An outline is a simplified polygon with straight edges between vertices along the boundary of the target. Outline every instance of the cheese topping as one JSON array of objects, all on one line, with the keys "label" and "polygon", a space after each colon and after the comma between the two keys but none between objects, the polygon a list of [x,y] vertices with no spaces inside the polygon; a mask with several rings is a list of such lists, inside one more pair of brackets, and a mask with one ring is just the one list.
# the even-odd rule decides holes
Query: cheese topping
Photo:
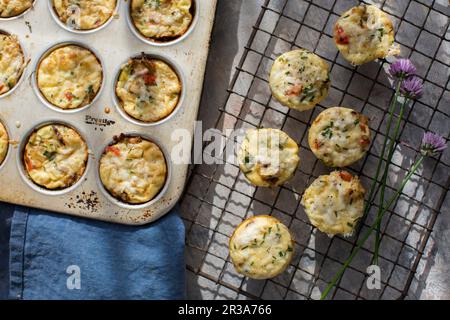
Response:
[{"label": "cheese topping", "polygon": [[132,204],[140,204],[145,203],[153,199],[161,190],[165,184],[167,173],[167,167],[165,158],[160,148],[155,144],[141,137],[130,137],[122,135],[117,142],[107,147],[104,152],[100,161],[99,171],[101,180],[106,189],[115,197],[124,202]]},{"label": "cheese topping", "polygon": [[245,175],[254,185],[259,186],[267,187],[280,185],[292,177],[300,161],[298,154],[299,150],[298,145],[285,132],[275,129],[249,129],[246,133],[238,157],[240,168]]},{"label": "cheese topping", "polygon": [[376,59],[399,54],[400,52],[399,46],[394,44],[394,32],[393,25],[387,14],[382,11],[373,5],[366,5],[364,4],[353,8],[342,14],[335,24],[334,33],[334,39],[339,50],[346,60],[355,65],[360,65],[372,61]]},{"label": "cheese topping", "polygon": [[191,12],[192,0],[131,0],[131,17],[135,26],[145,37],[157,39],[174,38],[181,36],[188,30],[193,18]]},{"label": "cheese topping", "polygon": [[28,9],[33,5],[34,0],[0,0],[0,17],[3,18],[8,18],[13,17],[19,15],[24,12]]},{"label": "cheese topping", "polygon": [[313,153],[328,166],[335,167],[342,167],[347,166],[361,159],[368,150],[371,142],[370,137],[370,131],[367,117],[351,109],[340,107],[332,107],[323,111],[314,121],[310,128],[308,138],[310,147]]},{"label": "cheese topping", "polygon": [[32,133],[28,140],[24,150],[23,158],[26,171],[33,182],[41,186],[51,190],[63,189],[74,185],[81,177],[85,172],[88,159],[88,149],[86,144],[82,137],[73,129],[64,125],[58,124],[51,124],[38,129]]},{"label": "cheese topping", "polygon": [[117,0],[52,0],[54,8],[61,21],[73,29],[84,30],[88,30],[98,28],[110,19],[116,7]]},{"label": "cheese topping", "polygon": [[101,86],[103,79],[103,73],[101,64],[95,55],[89,50],[76,45],[68,45],[54,50],[42,60],[38,67],[37,74],[37,84],[41,92],[48,101],[54,105],[62,109],[73,109],[82,107],[90,104],[96,96]]},{"label": "cheese topping", "polygon": [[287,227],[275,218],[265,215],[255,216],[244,221],[236,228],[230,240],[229,246],[230,256],[235,267],[238,272],[251,278],[258,279],[265,279],[272,278],[283,272],[288,266],[292,259],[294,250],[294,242]]},{"label": "cheese topping", "polygon": [[0,34],[0,95],[4,94],[11,90],[17,83],[21,76],[25,68],[25,64],[24,55],[18,40],[17,36],[13,35]]},{"label": "cheese topping", "polygon": [[320,102],[327,96],[330,83],[329,76],[329,66],[323,59],[305,49],[299,49],[282,54],[276,59],[271,69],[269,81],[273,96],[281,103],[287,106],[301,111],[310,109]]},{"label": "cheese topping", "polygon": [[8,133],[7,133],[6,129],[2,123],[0,121],[0,165],[2,164],[6,157],[8,151],[9,141]]},{"label": "cheese topping", "polygon": [[310,220],[311,224],[330,236],[337,234],[341,234],[345,236],[351,235],[359,219],[362,217],[364,208],[364,197],[365,191],[358,178],[345,171],[335,171],[328,175],[324,175],[317,178],[305,191],[301,201]]},{"label": "cheese topping", "polygon": [[160,60],[144,57],[132,59],[121,69],[116,88],[116,94],[123,109],[131,116],[136,119],[146,122],[155,122],[164,118],[171,114],[177,105],[180,98],[182,88],[180,79],[174,70],[166,63]]}]

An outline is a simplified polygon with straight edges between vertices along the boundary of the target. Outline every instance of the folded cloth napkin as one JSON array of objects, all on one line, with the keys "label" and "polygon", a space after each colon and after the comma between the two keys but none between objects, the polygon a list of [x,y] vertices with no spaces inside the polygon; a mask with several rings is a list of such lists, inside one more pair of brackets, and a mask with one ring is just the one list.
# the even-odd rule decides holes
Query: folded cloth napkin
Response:
[{"label": "folded cloth napkin", "polygon": [[[10,223],[9,252],[9,277],[0,273],[0,281],[9,280],[9,298],[17,299],[185,299],[184,226],[176,209],[155,222],[144,226],[126,226],[48,213],[43,211],[16,206],[10,220],[11,207],[0,203],[0,217],[4,225],[0,224],[0,232]],[[0,244],[0,252],[5,255],[4,244]],[[0,268],[5,263],[0,260]],[[6,240],[1,237],[0,242]]]}]

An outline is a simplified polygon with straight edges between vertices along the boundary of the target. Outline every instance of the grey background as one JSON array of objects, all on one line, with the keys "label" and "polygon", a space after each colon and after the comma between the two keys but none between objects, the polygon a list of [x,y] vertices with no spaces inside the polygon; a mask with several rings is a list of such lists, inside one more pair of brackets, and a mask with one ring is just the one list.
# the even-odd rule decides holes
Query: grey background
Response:
[{"label": "grey background", "polygon": [[[292,266],[281,278],[266,282],[243,279],[235,273],[227,255],[227,235],[246,215],[236,218],[240,209],[264,211],[264,207],[247,203],[248,199],[215,184],[212,194],[198,195],[204,191],[201,181],[193,178],[182,201],[182,212],[187,230],[188,297],[192,299],[248,299],[247,295],[235,291],[232,287],[239,287],[252,295],[267,298],[303,299],[298,292],[310,284],[309,274]],[[203,128],[213,127],[220,114],[219,108],[224,106],[227,95],[226,91],[260,11],[263,0],[219,0],[212,40],[199,119],[203,121]],[[450,207],[450,197],[448,193],[407,298],[418,299],[450,299],[450,219],[448,211]],[[436,54],[436,58],[448,64],[450,55],[448,41],[436,44],[436,37],[427,37],[413,24],[393,18],[396,30],[396,38],[402,45],[402,56],[410,56],[422,74],[427,68],[431,68],[428,77],[447,88],[439,108],[448,113],[448,68],[426,57]],[[387,0],[384,4],[384,10],[395,15],[405,14],[405,19],[441,34],[448,34],[448,17],[424,6],[422,2],[448,14],[448,2],[444,0],[432,1],[424,0],[412,1],[408,6],[408,1],[400,0],[395,1]],[[409,120],[413,122],[431,122],[431,127],[445,136],[449,134],[448,119],[430,119],[430,111],[416,102]],[[308,25],[320,24],[327,13],[319,7],[331,7],[335,1],[318,0],[311,3],[321,6],[313,7],[317,12],[310,11],[304,22]],[[416,192],[420,187],[420,181],[413,181],[410,185],[414,199],[436,203],[441,190],[428,189],[429,194],[417,196]],[[234,182],[226,180],[237,175],[236,167],[225,165],[220,171],[218,179],[223,181],[222,186]],[[299,45],[306,46],[314,41],[314,33],[309,27],[302,27],[299,37]],[[406,126],[402,136],[403,141],[415,141],[423,133],[416,128]],[[306,1],[289,0],[289,14],[300,15]],[[332,71],[332,81],[339,84],[346,77],[345,70],[336,65]],[[275,32],[284,37],[289,37],[292,28],[287,21],[281,24]],[[336,54],[331,47],[322,44],[320,39],[315,51],[320,55]],[[335,7],[338,12],[355,5],[358,1],[337,0]],[[373,97],[375,104],[387,105],[389,98],[385,99],[381,87]],[[348,89],[358,95],[366,89],[354,78],[352,84]],[[246,116],[250,122],[261,114],[258,110],[250,106]],[[349,281],[349,292],[360,285],[361,279],[350,273],[349,277],[357,280]],[[305,252],[297,263],[308,269],[315,261],[307,261]],[[283,213],[290,208],[284,208],[278,212],[270,212],[284,221],[293,221]],[[445,181],[449,176],[445,167],[437,171],[440,176],[430,178]],[[269,30],[274,19],[266,14],[261,25]],[[405,282],[401,272],[394,270],[391,281]],[[396,210],[413,211],[413,205],[400,202]],[[226,198],[236,200],[228,202],[226,210],[233,211],[237,215],[229,215],[225,209],[220,209]],[[338,256],[346,258],[347,254],[343,246],[337,246]],[[285,0],[272,0],[270,5],[277,9]],[[326,105],[339,101],[331,92]],[[207,177],[210,169],[203,165],[198,170]],[[203,200],[207,196],[216,206],[204,206]],[[401,229],[392,232],[402,232],[401,228],[391,220],[388,227]],[[409,163],[406,155],[398,155],[400,163]],[[427,213],[422,210],[415,219],[426,219]],[[337,294],[336,298],[353,298],[343,292]],[[277,123],[273,116],[264,120],[270,124]],[[370,76],[372,71],[369,66],[361,71]],[[387,248],[387,252],[395,257],[401,254]],[[243,181],[236,187],[251,189]],[[417,52],[410,49],[417,38]],[[221,119],[220,126],[227,127],[227,119]],[[237,85],[244,88],[245,80],[239,79]],[[435,97],[431,89],[426,87],[426,94]],[[356,101],[348,100],[344,96],[344,102],[351,103],[356,107]],[[275,104],[274,109],[286,112],[281,106]],[[274,43],[271,51],[276,52],[279,44]],[[244,65],[251,69],[251,62],[249,58]],[[395,174],[390,178],[394,184],[398,178]],[[323,284],[309,290],[323,289]],[[396,298],[386,293],[382,298]],[[338,57],[338,63],[346,64]],[[319,166],[318,173],[325,170]],[[448,152],[443,156],[448,160]],[[268,194],[261,197],[272,197]],[[285,288],[289,282],[291,287]],[[401,152],[408,153],[408,149]]]}]

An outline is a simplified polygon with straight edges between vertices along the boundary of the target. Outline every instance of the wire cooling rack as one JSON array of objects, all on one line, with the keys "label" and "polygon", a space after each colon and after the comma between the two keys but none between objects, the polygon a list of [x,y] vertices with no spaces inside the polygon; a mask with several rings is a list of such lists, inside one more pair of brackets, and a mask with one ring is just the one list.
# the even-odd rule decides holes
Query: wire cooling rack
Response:
[{"label": "wire cooling rack", "polygon": [[[284,185],[274,189],[251,187],[234,162],[215,165],[202,164],[194,167],[182,201],[183,218],[187,228],[187,267],[190,275],[196,277],[197,284],[203,297],[235,299],[318,299],[329,281],[355,246],[357,240],[373,221],[379,203],[376,197],[373,208],[354,236],[350,238],[338,237],[329,238],[311,225],[299,201],[305,189],[317,176],[331,172],[312,155],[307,142],[307,131],[311,122],[325,107],[337,105],[351,107],[369,116],[373,142],[365,158],[348,169],[359,176],[368,190],[370,186],[385,131],[386,111],[393,94],[392,81],[386,74],[391,59],[371,63],[358,67],[352,67],[339,55],[332,37],[333,25],[341,13],[360,2],[347,0],[266,0],[263,6],[229,87],[226,103],[221,108],[215,127],[223,132],[224,139],[229,143],[233,142],[225,133],[225,129],[269,127],[282,129],[300,144],[301,163],[293,179]],[[448,149],[438,158],[427,159],[418,173],[407,186],[392,211],[388,212],[383,221],[380,259],[382,285],[380,290],[368,290],[365,284],[367,277],[366,268],[370,263],[373,252],[373,239],[367,242],[329,296],[335,299],[404,299],[407,295],[449,187],[450,153]],[[391,194],[417,156],[422,134],[430,130],[449,137],[449,115],[448,104],[450,97],[448,78],[450,55],[447,0],[393,1],[366,1],[375,4],[392,17],[396,32],[396,42],[401,45],[402,56],[412,58],[425,85],[424,96],[410,105],[402,123],[400,140],[391,167],[387,197]],[[255,214],[271,214],[289,226],[296,240],[295,256],[287,271],[274,279],[263,281],[251,280],[236,273],[228,256],[228,240],[234,229],[242,220]],[[276,102],[271,96],[268,81],[268,73],[275,58],[284,52],[299,47],[307,48],[325,59],[331,66],[331,86],[328,98],[313,110],[305,112],[290,110]]]}]

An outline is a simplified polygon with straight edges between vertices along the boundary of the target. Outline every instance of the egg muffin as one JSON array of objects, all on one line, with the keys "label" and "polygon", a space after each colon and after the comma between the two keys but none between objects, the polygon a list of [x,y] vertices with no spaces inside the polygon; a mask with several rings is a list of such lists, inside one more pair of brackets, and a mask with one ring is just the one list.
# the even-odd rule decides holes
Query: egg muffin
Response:
[{"label": "egg muffin", "polygon": [[247,131],[238,154],[238,158],[240,169],[253,185],[264,187],[274,187],[282,184],[292,177],[295,172],[300,160],[298,155],[299,149],[295,141],[282,131],[277,129],[249,129]]},{"label": "egg muffin", "polygon": [[120,201],[131,204],[143,204],[153,199],[162,189],[166,181],[168,171],[165,157],[160,148],[154,143],[139,136],[130,136],[123,135],[116,137],[114,143],[106,147],[100,161],[99,171],[101,180],[104,186],[109,193]]},{"label": "egg muffin", "polygon": [[266,215],[258,215],[250,218],[242,222],[235,230],[229,242],[229,248],[230,256],[236,271],[250,278],[257,279],[265,279],[272,278],[282,273],[289,265],[292,259],[294,252],[294,242],[287,227],[274,217]]},{"label": "egg muffin", "polygon": [[88,30],[98,28],[110,19],[116,7],[117,0],[52,0],[54,10],[63,23],[74,29],[81,30]]},{"label": "egg muffin", "polygon": [[312,152],[326,165],[332,167],[345,167],[357,161],[363,157],[370,147],[370,130],[368,124],[368,118],[360,113],[348,108],[338,107],[332,107],[321,112],[313,122],[309,130],[308,141]]},{"label": "egg muffin", "polygon": [[9,137],[5,127],[4,126],[0,121],[0,165],[2,164],[5,159],[7,155],[9,144]]},{"label": "egg muffin", "polygon": [[13,35],[4,34],[0,34],[0,96],[6,93],[16,86],[16,85],[23,73],[25,67],[25,63],[24,54],[21,47],[19,42],[17,36]]},{"label": "egg muffin", "polygon": [[44,188],[51,190],[59,190],[67,188],[75,184],[83,175],[86,169],[88,158],[88,148],[86,142],[75,129],[62,124],[49,124],[37,129],[31,134],[26,143],[23,153],[23,158],[24,166],[29,177],[34,183]]},{"label": "egg muffin", "polygon": [[388,15],[373,5],[368,5],[362,4],[343,13],[336,23],[334,29],[334,39],[339,50],[345,59],[354,65],[359,65],[381,58],[393,55],[397,55],[401,52],[398,45],[394,44],[394,27]]},{"label": "egg muffin", "polygon": [[193,18],[192,12],[193,6],[192,0],[131,0],[131,18],[134,25],[141,34],[148,38],[162,41],[176,38],[182,36],[188,29],[192,22]]},{"label": "egg muffin", "polygon": [[98,93],[101,87],[103,79],[103,72],[101,64],[95,54],[87,49],[77,45],[67,45],[53,50],[47,56],[43,58],[38,67],[37,74],[37,85],[40,91],[47,101],[59,108],[64,109],[74,109],[83,107],[90,104],[94,99]]},{"label": "egg muffin", "polygon": [[0,18],[9,18],[20,15],[21,14],[30,8],[33,4],[34,0],[0,0]]},{"label": "egg muffin", "polygon": [[138,120],[149,123],[158,121],[166,117],[172,113],[179,101],[182,89],[182,84],[177,74],[172,67],[162,60],[157,59],[153,59],[144,55],[142,57],[130,59],[122,68],[119,75],[115,91],[120,105],[125,112],[130,116]]},{"label": "egg muffin", "polygon": [[360,182],[359,178],[345,171],[335,171],[327,175],[319,176],[305,191],[302,197],[301,202],[312,225],[316,227],[321,231],[331,236],[338,234],[346,236],[350,236],[359,220],[363,215],[365,190]]},{"label": "egg muffin", "polygon": [[272,66],[269,78],[269,82],[272,94],[279,102],[288,107],[302,111],[307,110],[312,108],[326,98],[330,84],[329,73],[329,66],[323,59],[311,52],[305,49],[298,49],[283,54],[276,59]]}]

